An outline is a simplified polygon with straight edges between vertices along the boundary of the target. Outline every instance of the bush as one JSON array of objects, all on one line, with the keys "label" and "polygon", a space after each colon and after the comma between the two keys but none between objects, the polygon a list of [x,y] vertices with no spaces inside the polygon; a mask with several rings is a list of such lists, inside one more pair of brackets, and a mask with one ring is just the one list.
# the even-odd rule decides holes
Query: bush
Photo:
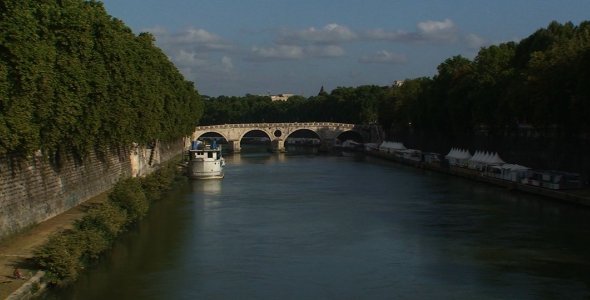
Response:
[{"label": "bush", "polygon": [[111,239],[106,236],[104,231],[101,231],[98,227],[93,229],[79,230],[76,235],[80,240],[82,247],[81,260],[86,264],[98,259],[103,252],[108,249],[111,244]]},{"label": "bush", "polygon": [[97,229],[104,233],[105,237],[110,241],[114,240],[118,235],[121,232],[125,229],[124,227],[127,221],[127,216],[126,211],[117,206],[111,202],[106,202],[95,207],[91,208],[83,218],[76,222],[76,227],[80,230],[84,230]]},{"label": "bush", "polygon": [[83,248],[81,244],[82,242],[73,231],[67,231],[50,238],[48,242],[35,252],[35,260],[40,267],[51,274],[50,282],[56,284],[72,281],[76,279],[79,271],[84,267],[80,258],[82,255]]},{"label": "bush", "polygon": [[170,188],[174,182],[178,174],[175,164],[169,164],[162,167],[155,172],[149,176],[141,179],[141,184],[145,194],[147,198],[151,201],[156,200],[160,198],[162,193]]},{"label": "bush", "polygon": [[54,284],[62,285],[77,279],[79,273],[88,263],[97,259],[99,255],[109,248],[110,241],[101,230],[88,228],[84,230],[77,229],[65,231],[50,238],[48,242],[36,251],[35,256],[35,260],[40,267],[51,273],[50,282]]},{"label": "bush", "polygon": [[133,223],[144,217],[149,208],[149,203],[143,190],[139,179],[135,178],[129,178],[131,179],[126,179],[117,183],[109,196],[109,200],[126,212],[128,219],[128,223]]}]

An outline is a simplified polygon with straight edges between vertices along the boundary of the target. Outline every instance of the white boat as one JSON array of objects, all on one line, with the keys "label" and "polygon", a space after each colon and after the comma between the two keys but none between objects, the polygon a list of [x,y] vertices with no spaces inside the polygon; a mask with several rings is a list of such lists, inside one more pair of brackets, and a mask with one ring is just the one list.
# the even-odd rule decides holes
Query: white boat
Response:
[{"label": "white boat", "polygon": [[206,145],[199,142],[193,142],[190,149],[188,151],[187,176],[193,179],[222,179],[224,175],[223,169],[225,165],[225,162],[222,156],[221,150],[221,146],[215,144],[211,145]]}]

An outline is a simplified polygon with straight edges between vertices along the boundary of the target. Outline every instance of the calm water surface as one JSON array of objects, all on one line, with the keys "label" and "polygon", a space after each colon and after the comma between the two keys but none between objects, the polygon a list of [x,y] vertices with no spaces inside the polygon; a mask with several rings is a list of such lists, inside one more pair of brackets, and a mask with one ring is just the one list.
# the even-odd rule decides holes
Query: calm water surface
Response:
[{"label": "calm water surface", "polygon": [[226,178],[221,181],[190,181],[171,192],[166,199],[157,203],[138,229],[127,233],[110,256],[89,272],[74,287],[46,296],[50,299],[443,299],[577,299],[590,297],[590,211],[459,179],[371,159],[357,160],[348,157],[264,154],[227,156]]}]

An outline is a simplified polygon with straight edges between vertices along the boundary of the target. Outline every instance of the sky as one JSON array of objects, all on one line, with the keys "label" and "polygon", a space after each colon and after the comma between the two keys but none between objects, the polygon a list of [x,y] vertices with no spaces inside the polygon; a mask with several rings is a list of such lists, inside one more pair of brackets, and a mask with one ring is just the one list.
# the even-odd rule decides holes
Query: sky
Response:
[{"label": "sky", "polygon": [[590,0],[367,0],[103,0],[104,7],[110,15],[121,20],[136,33],[151,32],[156,38],[156,43],[188,80],[194,82],[199,94],[211,96],[243,96],[247,94],[263,95],[289,93],[307,97],[317,95],[322,85],[327,92],[338,87],[354,87],[362,85],[391,85],[394,81],[435,75],[437,66],[448,58],[459,54],[472,60],[480,48],[509,41],[518,41],[547,26],[551,21],[579,23],[590,19]]}]

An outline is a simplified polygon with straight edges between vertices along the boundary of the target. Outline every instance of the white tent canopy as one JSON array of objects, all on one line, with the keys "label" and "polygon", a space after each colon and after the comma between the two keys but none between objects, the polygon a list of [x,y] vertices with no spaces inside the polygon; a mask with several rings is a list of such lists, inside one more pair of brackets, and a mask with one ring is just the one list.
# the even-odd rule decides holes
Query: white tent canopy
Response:
[{"label": "white tent canopy", "polygon": [[457,148],[452,148],[449,153],[445,156],[446,158],[463,159],[469,159],[472,157],[468,150],[465,150]]},{"label": "white tent canopy", "polygon": [[387,152],[391,152],[401,150],[406,150],[407,148],[400,142],[384,141],[384,143],[383,141],[379,147],[379,150],[382,151]]},{"label": "white tent canopy", "polygon": [[498,153],[496,152],[495,152],[492,157],[488,160],[489,164],[496,165],[506,164],[505,163],[505,161],[504,161],[500,158]]},{"label": "white tent canopy", "polygon": [[494,153],[485,151],[476,151],[473,157],[470,158],[468,164],[469,168],[476,169],[480,169],[486,166],[497,165],[501,165],[505,163],[499,156],[495,151]]},{"label": "white tent canopy", "polygon": [[449,162],[450,165],[453,165],[466,166],[468,161],[472,158],[472,156],[468,150],[461,149],[457,148],[452,148],[448,154],[445,157]]}]

